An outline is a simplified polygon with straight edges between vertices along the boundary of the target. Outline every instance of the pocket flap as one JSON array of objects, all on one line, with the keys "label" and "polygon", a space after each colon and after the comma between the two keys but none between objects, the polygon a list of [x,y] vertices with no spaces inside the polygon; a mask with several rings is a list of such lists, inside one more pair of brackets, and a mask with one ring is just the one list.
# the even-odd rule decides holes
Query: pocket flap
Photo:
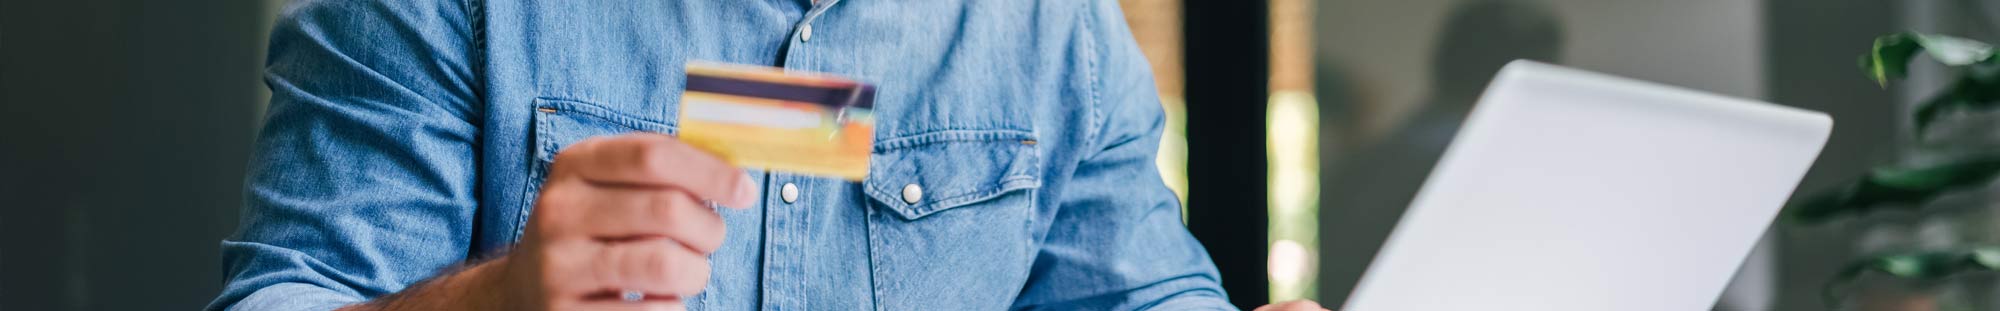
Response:
[{"label": "pocket flap", "polygon": [[868,196],[909,221],[940,211],[992,199],[1016,190],[1041,187],[1039,160],[1035,147],[1035,137],[1031,132],[1015,130],[945,130],[911,135],[883,140],[876,143],[877,154],[870,159],[870,171],[863,184]]},{"label": "pocket flap", "polygon": [[674,135],[676,128],[671,124],[634,117],[605,107],[577,101],[538,98],[533,102],[536,110],[534,114],[537,159],[545,163],[552,162],[556,153],[569,145],[590,137],[622,134],[640,131]]}]

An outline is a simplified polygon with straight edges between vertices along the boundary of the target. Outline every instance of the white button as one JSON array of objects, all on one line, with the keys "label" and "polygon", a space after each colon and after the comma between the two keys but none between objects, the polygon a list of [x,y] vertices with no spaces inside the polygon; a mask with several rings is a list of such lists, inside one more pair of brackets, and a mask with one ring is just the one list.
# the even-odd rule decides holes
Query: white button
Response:
[{"label": "white button", "polygon": [[902,197],[905,202],[911,204],[915,204],[921,200],[923,195],[922,188],[915,184],[907,184],[902,190]]},{"label": "white button", "polygon": [[802,27],[801,32],[799,36],[801,41],[809,41],[812,35],[812,27],[808,24],[803,26]]},{"label": "white button", "polygon": [[780,195],[782,200],[786,203],[793,203],[798,199],[799,193],[798,187],[792,183],[787,183],[782,186]]}]

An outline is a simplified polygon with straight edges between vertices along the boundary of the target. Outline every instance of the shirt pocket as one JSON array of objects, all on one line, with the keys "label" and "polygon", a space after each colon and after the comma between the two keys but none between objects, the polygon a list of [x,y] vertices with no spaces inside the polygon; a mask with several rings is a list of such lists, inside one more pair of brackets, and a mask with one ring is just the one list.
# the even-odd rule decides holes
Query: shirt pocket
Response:
[{"label": "shirt pocket", "polygon": [[532,161],[522,201],[518,206],[520,214],[513,224],[515,237],[521,237],[556,154],[570,145],[591,137],[616,135],[634,132],[652,132],[672,135],[676,131],[673,125],[632,116],[604,106],[573,100],[538,98],[533,101],[534,110],[532,114],[533,130]]},{"label": "shirt pocket", "polygon": [[1038,156],[1033,147],[1036,142],[1031,132],[1013,130],[951,130],[918,134],[883,140],[874,147],[880,153],[871,158],[870,173],[864,183],[869,197],[903,219],[913,221],[941,211],[982,202],[1020,190],[1040,187]]},{"label": "shirt pocket", "polygon": [[[1013,130],[947,130],[915,134],[879,141],[863,188],[873,205],[868,222],[875,291],[881,309],[895,310],[948,308],[967,305],[1006,306],[1027,276],[1034,255],[1031,228],[1035,213],[1036,190],[1041,187],[1041,166],[1035,138],[1032,132]],[[932,305],[948,301],[954,305]]]},{"label": "shirt pocket", "polygon": [[[677,133],[677,128],[674,124],[641,118],[607,107],[580,101],[557,99],[537,98],[534,102],[533,122],[535,157],[521,208],[520,218],[516,222],[516,237],[520,236],[532,212],[533,206],[556,154],[570,145],[592,137],[617,135],[636,132],[648,132],[672,135]],[[701,310],[713,304],[707,290],[686,301],[688,309]]]}]

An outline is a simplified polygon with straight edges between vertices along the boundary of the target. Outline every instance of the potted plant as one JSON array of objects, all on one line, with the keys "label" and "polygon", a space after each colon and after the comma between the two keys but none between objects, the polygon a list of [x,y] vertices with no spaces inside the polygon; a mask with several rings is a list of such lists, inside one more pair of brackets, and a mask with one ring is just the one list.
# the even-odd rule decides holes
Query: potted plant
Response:
[{"label": "potted plant", "polygon": [[[1995,272],[2000,272],[2000,235],[1990,231],[1993,200],[1986,191],[2000,173],[2000,148],[1996,144],[1993,115],[2000,114],[2000,61],[1991,45],[1973,40],[1942,35],[1910,32],[1880,36],[1860,62],[1866,76],[1884,87],[1908,74],[1911,62],[1922,54],[1952,70],[1953,78],[1941,91],[1908,110],[1912,146],[1903,151],[1900,163],[1878,167],[1851,182],[1799,198],[1786,207],[1785,220],[1796,225],[1819,225],[1843,219],[1858,227],[1881,226],[1895,221],[1868,222],[1872,219],[1901,217],[1901,222],[1916,222],[1918,227],[1945,227],[1921,241],[1886,242],[1849,263],[1823,290],[1829,307],[1843,306],[1863,309],[1990,310],[1996,306],[1992,297]],[[1864,286],[1863,278],[1895,283],[1885,287]]]}]

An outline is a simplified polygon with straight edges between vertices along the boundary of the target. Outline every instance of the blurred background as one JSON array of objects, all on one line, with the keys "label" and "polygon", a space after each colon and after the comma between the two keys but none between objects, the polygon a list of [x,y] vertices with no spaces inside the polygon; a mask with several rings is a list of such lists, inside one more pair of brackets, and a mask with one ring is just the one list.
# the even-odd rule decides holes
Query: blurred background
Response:
[{"label": "blurred background", "polygon": [[[1909,80],[1883,88],[1866,79],[1855,65],[1875,37],[1906,29],[1943,33],[1991,42],[2000,38],[2000,3],[1977,0],[1398,0],[1235,0],[1229,1],[1121,0],[1132,28],[1151,62],[1171,120],[1159,161],[1165,176],[1186,202],[1188,226],[1213,252],[1233,299],[1241,305],[1302,298],[1337,307],[1344,300],[1489,77],[1509,59],[1527,58],[1827,112],[1839,121],[1833,137],[1800,191],[1838,186],[1878,164],[1896,161],[1909,142],[1903,111],[1947,83],[1948,70],[1921,63]],[[0,127],[0,271],[0,310],[133,310],[201,308],[220,288],[219,240],[235,230],[244,164],[268,94],[259,78],[266,35],[282,0],[145,1],[137,0],[0,1],[0,105],[8,114]],[[1885,221],[1805,225],[1775,224],[1717,305],[1719,310],[1827,310],[1820,290],[1855,258],[1889,249],[1962,240],[1970,228],[1995,228],[1988,214],[1950,214]],[[1857,286],[1861,306],[1913,310],[1995,305],[2000,290],[1990,280]]]}]

